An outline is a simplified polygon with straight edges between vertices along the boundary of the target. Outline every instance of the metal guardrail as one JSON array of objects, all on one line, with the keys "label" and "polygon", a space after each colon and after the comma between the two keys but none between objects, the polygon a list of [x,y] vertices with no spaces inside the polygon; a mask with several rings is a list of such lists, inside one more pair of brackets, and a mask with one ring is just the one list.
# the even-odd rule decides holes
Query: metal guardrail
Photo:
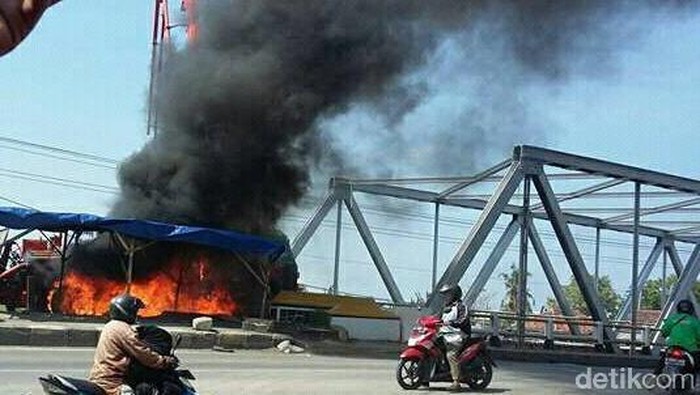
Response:
[{"label": "metal guardrail", "polygon": [[[581,317],[572,317],[553,315],[529,315],[521,317],[514,313],[491,311],[469,311],[472,322],[473,332],[490,336],[497,339],[519,338],[518,323],[524,320],[526,329],[522,335],[526,340],[544,341],[544,348],[552,348],[557,341],[562,344],[581,343],[603,348],[606,343],[621,346],[631,347],[632,343],[630,338],[625,335],[635,329],[638,335],[634,345],[635,349],[640,347],[642,352],[649,352],[652,346],[660,346],[664,343],[654,343],[654,335],[659,329],[647,325],[633,326],[627,321],[612,321],[605,325],[601,322]],[[527,323],[544,323],[541,331],[529,329]],[[614,336],[611,340],[605,338],[605,329],[610,329]],[[573,326],[578,329],[578,334],[571,334],[569,329]],[[564,326],[565,330],[556,331],[556,325]],[[511,324],[504,326],[504,322]]]},{"label": "metal guardrail", "polygon": [[[643,353],[650,353],[652,347],[665,346],[663,336],[655,336],[661,330],[651,325],[640,325],[634,326],[628,321],[622,321],[610,320],[607,325],[589,318],[574,316],[532,314],[520,317],[515,313],[498,311],[476,310],[469,311],[472,322],[472,332],[491,337],[493,339],[506,339],[519,340],[518,323],[525,320],[525,332],[523,336],[525,340],[543,342],[544,348],[553,348],[557,343],[564,346],[571,345],[580,345],[593,346],[601,351],[607,349],[606,344],[630,348],[632,342],[630,334],[633,329],[637,331],[634,347]],[[402,307],[423,308],[416,304],[399,304],[388,301],[380,301],[377,303],[387,308]],[[545,323],[540,331],[528,330],[528,323]],[[606,328],[613,334],[613,339],[605,339]],[[571,326],[577,327],[579,334],[570,334]],[[557,330],[557,326],[563,326],[565,330]],[[655,337],[661,341],[655,342]],[[510,322],[512,325],[503,325]]]}]

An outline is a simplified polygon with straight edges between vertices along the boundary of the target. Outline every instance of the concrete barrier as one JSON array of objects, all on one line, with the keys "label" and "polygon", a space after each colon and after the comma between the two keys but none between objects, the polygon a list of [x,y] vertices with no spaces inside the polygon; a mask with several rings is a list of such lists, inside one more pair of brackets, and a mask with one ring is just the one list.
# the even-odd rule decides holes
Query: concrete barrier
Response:
[{"label": "concrete barrier", "polygon": [[0,344],[5,345],[28,345],[30,341],[31,328],[2,328],[0,331]]},{"label": "concrete barrier", "polygon": [[215,345],[216,347],[224,349],[243,349],[247,348],[247,341],[246,336],[242,336],[236,333],[226,333],[218,334],[216,338]]},{"label": "concrete barrier", "polygon": [[72,337],[77,337],[77,335],[72,336],[68,334],[72,332],[63,329],[34,327],[30,329],[29,343],[33,346],[41,347],[64,346],[69,344],[68,339]]},{"label": "concrete barrier", "polygon": [[95,330],[93,331],[67,331],[67,337],[65,346],[69,347],[94,347],[97,343],[99,336],[99,331]]},{"label": "concrete barrier", "polygon": [[182,339],[179,347],[182,349],[209,349],[213,347],[216,343],[217,333],[213,332],[187,331],[178,331],[174,330],[176,331],[171,331],[171,333],[179,335]]}]

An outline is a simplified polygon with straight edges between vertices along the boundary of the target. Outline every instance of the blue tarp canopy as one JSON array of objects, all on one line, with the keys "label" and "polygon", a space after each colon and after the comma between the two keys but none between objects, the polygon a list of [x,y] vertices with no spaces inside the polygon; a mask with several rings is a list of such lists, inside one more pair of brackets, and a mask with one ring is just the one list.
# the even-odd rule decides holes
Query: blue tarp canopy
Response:
[{"label": "blue tarp canopy", "polygon": [[0,225],[12,229],[37,230],[54,232],[75,231],[103,231],[112,232],[135,238],[158,241],[189,243],[218,248],[232,252],[261,255],[274,259],[284,251],[285,246],[263,238],[220,229],[178,225],[153,221],[102,217],[90,214],[42,212],[28,209],[11,207],[0,207]]}]

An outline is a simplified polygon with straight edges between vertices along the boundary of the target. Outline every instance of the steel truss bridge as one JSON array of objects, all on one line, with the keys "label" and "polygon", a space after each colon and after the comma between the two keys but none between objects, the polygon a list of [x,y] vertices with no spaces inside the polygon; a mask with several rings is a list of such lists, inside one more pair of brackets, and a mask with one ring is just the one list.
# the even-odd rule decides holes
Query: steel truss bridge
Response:
[{"label": "steel truss bridge", "polygon": [[[532,246],[563,315],[571,317],[575,316],[534,223],[549,222],[587,306],[592,320],[603,328],[602,338],[612,344],[615,338],[613,321],[629,320],[631,324],[631,342],[635,345],[637,314],[641,291],[661,256],[669,259],[678,278],[665,303],[657,327],[680,299],[689,298],[698,306],[691,291],[700,271],[700,217],[692,217],[700,211],[700,181],[678,176],[522,144],[514,148],[512,157],[482,172],[467,177],[390,179],[365,179],[331,178],[327,195],[293,241],[292,250],[297,257],[332,209],[337,206],[335,265],[333,291],[338,292],[338,273],[342,207],[346,207],[393,302],[397,304],[406,303],[355,198],[357,192],[425,203],[434,205],[433,291],[425,304],[433,310],[441,303],[435,291],[445,284],[459,283],[501,216],[508,216],[512,218],[478,271],[464,297],[467,307],[473,304],[515,237],[519,235],[519,273],[528,273],[528,250]],[[616,317],[609,317],[595,285],[598,274],[601,229],[632,235],[632,277],[629,293]],[[437,257],[440,210],[445,205],[480,211],[478,219],[441,275],[437,277]],[[588,272],[579,247],[571,231],[572,225],[594,228],[596,232],[595,278]],[[527,275],[520,275],[518,287],[518,316],[526,317]],[[640,267],[640,236],[654,238],[655,245]],[[603,199],[606,203],[623,201],[632,204],[611,206],[571,204],[585,200]],[[677,244],[690,244],[692,252],[686,262],[682,261],[677,248]],[[470,192],[487,183],[496,184],[492,194]],[[585,187],[571,188],[571,183],[585,181]],[[523,318],[518,328],[522,338],[525,331]],[[568,326],[574,336],[579,330],[574,323]],[[442,185],[440,190],[428,189],[424,185]]]}]

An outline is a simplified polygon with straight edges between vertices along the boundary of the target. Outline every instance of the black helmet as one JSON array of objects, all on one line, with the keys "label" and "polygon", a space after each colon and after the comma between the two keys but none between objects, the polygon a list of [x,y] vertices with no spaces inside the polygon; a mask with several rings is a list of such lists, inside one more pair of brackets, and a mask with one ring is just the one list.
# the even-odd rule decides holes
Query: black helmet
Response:
[{"label": "black helmet", "polygon": [[110,319],[123,321],[129,324],[134,324],[137,318],[138,310],[145,307],[145,305],[141,299],[130,295],[125,294],[117,296],[110,301],[109,312]]},{"label": "black helmet", "polygon": [[462,298],[462,288],[458,285],[446,284],[440,288],[439,293],[445,297],[445,303],[451,303]]},{"label": "black helmet", "polygon": [[678,313],[683,313],[691,315],[695,314],[694,313],[694,306],[693,304],[690,300],[684,299],[680,301],[679,301],[676,307]]}]

